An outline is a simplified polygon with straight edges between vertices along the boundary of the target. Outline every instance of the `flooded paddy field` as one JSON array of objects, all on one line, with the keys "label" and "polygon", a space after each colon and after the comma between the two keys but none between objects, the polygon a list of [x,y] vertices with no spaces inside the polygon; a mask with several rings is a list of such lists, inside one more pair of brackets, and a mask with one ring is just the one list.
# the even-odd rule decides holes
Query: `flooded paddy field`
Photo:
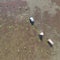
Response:
[{"label": "flooded paddy field", "polygon": [[[55,1],[57,0],[0,0],[0,60],[59,60],[60,58],[60,39],[59,41],[60,37],[60,25],[59,27],[60,21],[60,2],[59,0]],[[47,42],[47,41],[50,37],[54,43],[54,45],[55,46],[51,47],[50,46]],[[43,41],[40,40],[38,35],[42,30],[44,33]],[[31,17],[32,16],[35,20],[35,22],[33,26],[30,24],[29,17]]]}]

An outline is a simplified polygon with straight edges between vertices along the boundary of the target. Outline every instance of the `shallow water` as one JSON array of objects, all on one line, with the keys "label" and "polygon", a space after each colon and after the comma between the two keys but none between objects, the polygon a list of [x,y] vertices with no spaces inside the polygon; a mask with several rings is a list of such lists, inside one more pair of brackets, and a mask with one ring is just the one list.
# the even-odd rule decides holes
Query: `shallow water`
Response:
[{"label": "shallow water", "polygon": [[41,11],[41,16],[43,16],[44,12],[46,12],[47,11],[49,15],[50,13],[50,16],[54,16],[57,12],[56,9],[59,9],[60,11],[60,6],[59,6],[54,2],[51,1],[53,0],[27,0],[29,6],[31,10],[32,15],[34,11],[35,6],[36,7],[39,7]]},{"label": "shallow water", "polygon": [[[52,0],[27,0],[28,4],[28,5],[30,8],[31,15],[33,15],[35,10],[35,7],[38,7],[40,10],[40,14],[41,16],[40,17],[42,18],[38,19],[40,18],[37,19],[41,20],[42,20],[42,23],[41,25],[41,21],[38,21],[38,20],[36,21],[40,24],[39,27],[38,26],[37,22],[36,24],[39,30],[41,30],[41,27],[46,28],[44,30],[47,35],[46,38],[52,38],[55,44],[54,45],[54,50],[53,50],[55,54],[54,53],[50,60],[59,60],[60,59],[59,55],[60,57],[60,52],[59,54],[60,50],[60,44],[59,40],[60,36],[59,38],[60,34],[60,33],[58,33],[59,29],[60,31],[59,26],[60,23],[58,22],[60,18],[59,17],[60,12],[58,12],[58,9],[60,11],[60,6],[55,3],[57,2],[52,2]],[[46,12],[49,14],[44,15],[45,13]],[[38,14],[36,15],[39,17]],[[57,1],[58,1],[59,0],[57,0]],[[36,12],[37,12],[37,11],[36,10]],[[58,18],[57,19],[57,17],[58,17]]]}]

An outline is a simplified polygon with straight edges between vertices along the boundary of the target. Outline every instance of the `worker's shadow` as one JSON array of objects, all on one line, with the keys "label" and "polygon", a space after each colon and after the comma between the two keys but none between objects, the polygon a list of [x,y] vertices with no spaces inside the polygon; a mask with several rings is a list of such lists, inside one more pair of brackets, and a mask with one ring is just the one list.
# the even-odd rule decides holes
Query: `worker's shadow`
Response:
[{"label": "worker's shadow", "polygon": [[50,47],[54,46],[49,42],[47,42],[50,46]]},{"label": "worker's shadow", "polygon": [[43,36],[42,35],[38,35],[40,40],[43,41]]},{"label": "worker's shadow", "polygon": [[31,25],[35,25],[33,24],[35,23],[30,20]]}]

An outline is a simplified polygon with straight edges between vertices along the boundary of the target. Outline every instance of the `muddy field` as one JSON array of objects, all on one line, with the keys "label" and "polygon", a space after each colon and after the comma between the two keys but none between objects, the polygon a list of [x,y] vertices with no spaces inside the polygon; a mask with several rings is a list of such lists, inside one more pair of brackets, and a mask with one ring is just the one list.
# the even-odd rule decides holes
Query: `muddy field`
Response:
[{"label": "muddy field", "polygon": [[[60,39],[59,41],[60,37],[60,1],[58,0],[0,0],[0,60],[60,60]],[[52,46],[51,48],[50,46],[47,42],[47,41],[50,37],[53,40],[54,44],[53,48]],[[43,31],[45,35],[44,36],[43,41],[40,40],[38,34],[42,31]],[[33,26],[30,24],[29,17],[30,17],[33,16],[35,20],[35,22]]]}]

